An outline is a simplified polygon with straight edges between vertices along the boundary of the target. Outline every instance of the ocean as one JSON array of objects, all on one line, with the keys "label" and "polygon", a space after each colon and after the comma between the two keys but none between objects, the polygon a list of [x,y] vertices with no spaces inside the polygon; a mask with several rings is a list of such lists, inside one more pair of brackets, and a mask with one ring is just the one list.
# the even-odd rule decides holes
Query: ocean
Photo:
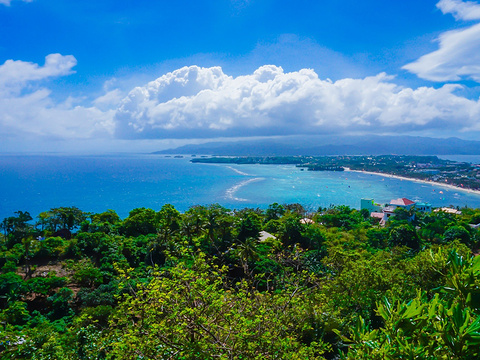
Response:
[{"label": "ocean", "polygon": [[267,208],[270,203],[299,203],[309,210],[315,210],[320,206],[324,207],[334,204],[343,204],[359,209],[361,198],[372,198],[381,205],[395,198],[404,197],[417,201],[428,202],[435,206],[459,206],[480,207],[480,196],[459,190],[448,189],[437,185],[425,184],[354,172],[318,172],[302,171],[292,165],[226,165],[190,163],[191,156],[178,158],[155,155],[122,155],[88,156],[56,155],[0,155],[0,220],[19,210],[29,212],[34,217],[43,211],[62,206],[75,206],[85,211],[100,212],[113,209],[124,219],[133,208],[145,207],[157,210],[167,202],[182,212],[192,206],[218,203],[230,209],[239,209],[247,207]]}]

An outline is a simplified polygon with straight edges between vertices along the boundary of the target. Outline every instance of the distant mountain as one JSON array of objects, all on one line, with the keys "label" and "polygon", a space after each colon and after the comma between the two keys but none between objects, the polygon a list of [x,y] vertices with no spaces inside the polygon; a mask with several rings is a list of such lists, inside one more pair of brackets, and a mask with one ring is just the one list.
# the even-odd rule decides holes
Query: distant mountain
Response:
[{"label": "distant mountain", "polygon": [[332,136],[294,136],[281,138],[224,142],[212,142],[195,145],[187,145],[176,148],[154,152],[154,154],[198,154],[232,156],[281,156],[304,155],[318,156],[327,155],[384,155],[388,154],[411,155],[480,155],[480,141],[472,141],[455,138],[437,138],[406,136],[350,136],[346,137]]}]

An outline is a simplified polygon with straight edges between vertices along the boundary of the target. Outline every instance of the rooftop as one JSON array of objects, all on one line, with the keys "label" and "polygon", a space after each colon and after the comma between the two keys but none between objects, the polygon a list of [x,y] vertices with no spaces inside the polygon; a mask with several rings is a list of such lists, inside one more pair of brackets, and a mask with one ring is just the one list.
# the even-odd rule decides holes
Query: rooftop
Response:
[{"label": "rooftop", "polygon": [[390,201],[390,205],[405,206],[411,205],[415,204],[415,202],[406,198],[399,198]]}]

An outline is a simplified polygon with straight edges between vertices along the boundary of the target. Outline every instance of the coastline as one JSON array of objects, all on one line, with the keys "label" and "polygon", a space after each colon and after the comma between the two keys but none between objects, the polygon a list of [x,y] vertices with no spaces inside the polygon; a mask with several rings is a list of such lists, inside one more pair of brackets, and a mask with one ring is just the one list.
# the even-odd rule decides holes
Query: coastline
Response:
[{"label": "coastline", "polygon": [[353,170],[349,168],[345,167],[345,171],[367,174],[380,176],[402,180],[410,181],[419,183],[428,184],[434,186],[438,186],[452,190],[456,190],[473,194],[480,196],[480,190],[476,190],[464,188],[456,186],[449,184],[444,184],[444,183],[425,180],[418,179],[395,175],[376,172],[365,171],[361,170]]}]

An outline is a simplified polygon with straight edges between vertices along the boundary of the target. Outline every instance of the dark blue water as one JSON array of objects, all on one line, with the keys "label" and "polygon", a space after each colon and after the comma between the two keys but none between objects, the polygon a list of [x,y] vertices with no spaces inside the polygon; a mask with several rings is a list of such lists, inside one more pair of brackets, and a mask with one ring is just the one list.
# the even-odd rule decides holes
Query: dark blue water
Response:
[{"label": "dark blue water", "polygon": [[213,175],[211,166],[202,165],[193,167],[187,159],[164,158],[140,155],[136,156],[0,156],[0,163],[0,219],[17,210],[25,210],[35,214],[59,206],[76,206],[83,210],[97,212],[114,209],[122,216],[126,216],[131,209],[138,207],[149,207],[157,209],[166,203],[171,203],[183,210],[195,204],[205,204],[213,202],[220,198],[228,188],[238,182],[239,175],[226,168],[216,167]]},{"label": "dark blue water", "polygon": [[224,165],[192,164],[189,157],[178,159],[152,155],[92,156],[53,156],[1,155],[0,160],[0,220],[18,210],[28,211],[34,216],[53,207],[66,206],[75,206],[85,211],[100,212],[113,209],[122,217],[127,216],[129,211],[137,207],[149,207],[157,210],[167,202],[183,212],[193,205],[218,203],[231,209],[249,207],[265,208],[273,202],[286,203],[298,202],[310,209],[337,204],[343,204],[358,208],[362,197],[374,198],[378,203],[385,203],[394,198],[405,197],[439,206],[447,205],[480,207],[480,196],[442,187],[352,172],[315,172],[301,171],[293,166],[259,165]]}]

